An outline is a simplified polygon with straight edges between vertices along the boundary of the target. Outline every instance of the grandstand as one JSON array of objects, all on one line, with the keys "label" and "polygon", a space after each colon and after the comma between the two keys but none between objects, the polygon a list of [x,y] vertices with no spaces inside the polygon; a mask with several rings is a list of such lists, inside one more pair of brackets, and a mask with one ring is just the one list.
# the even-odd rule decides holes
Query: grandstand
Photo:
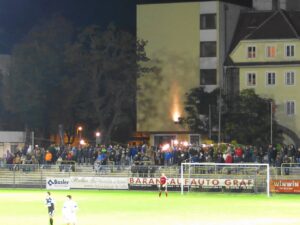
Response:
[{"label": "grandstand", "polygon": [[[165,173],[168,178],[180,178],[180,166],[166,166],[140,165],[142,166],[134,165],[104,165],[97,169],[93,166],[89,165],[67,165],[62,168],[60,165],[32,165],[34,164],[26,165],[23,164],[19,165],[6,165],[2,164],[0,168],[0,187],[19,188],[46,188],[46,179],[49,177],[61,178],[78,177],[91,177],[102,178],[100,177],[112,178],[116,177],[121,178],[129,178],[133,177],[138,178],[158,178],[161,173]],[[249,176],[255,174],[255,170],[247,170],[231,171],[229,174],[229,171],[225,169],[216,170],[204,168],[206,169],[199,168],[192,171],[191,177],[195,178],[199,177],[208,179],[209,178],[213,179],[226,178],[245,175],[245,174]],[[270,180],[296,180],[299,178],[300,170],[299,164],[292,164],[283,164],[282,167],[270,167]]]}]

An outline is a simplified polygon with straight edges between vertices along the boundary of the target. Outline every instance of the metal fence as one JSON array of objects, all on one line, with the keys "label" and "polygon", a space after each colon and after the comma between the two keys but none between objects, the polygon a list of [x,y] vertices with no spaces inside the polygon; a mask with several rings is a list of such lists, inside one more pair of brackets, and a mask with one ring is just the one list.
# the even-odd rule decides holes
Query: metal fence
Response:
[{"label": "metal fence", "polygon": [[[145,166],[126,165],[80,165],[76,164],[56,165],[48,165],[22,164],[14,165],[0,164],[0,187],[19,188],[45,188],[46,182],[46,178],[53,177],[59,178],[60,177],[129,177],[140,177],[144,178],[151,177],[159,177],[163,171],[167,177],[178,178],[180,177],[180,167],[176,166],[153,166],[149,165]],[[281,167],[270,167],[270,173],[271,179],[299,179],[300,171],[300,165],[284,165]],[[227,175],[222,173],[222,170],[215,172],[218,177]],[[199,176],[204,176],[203,171],[199,172]]]}]

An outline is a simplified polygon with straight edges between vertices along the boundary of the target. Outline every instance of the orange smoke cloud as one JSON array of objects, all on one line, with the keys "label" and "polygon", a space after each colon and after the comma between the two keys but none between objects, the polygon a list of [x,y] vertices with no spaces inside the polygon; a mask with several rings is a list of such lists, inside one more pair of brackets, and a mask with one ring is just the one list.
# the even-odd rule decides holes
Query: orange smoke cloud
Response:
[{"label": "orange smoke cloud", "polygon": [[174,82],[172,85],[172,118],[174,122],[178,122],[180,117],[182,116],[182,111],[180,106],[179,95],[179,89],[177,83]]}]

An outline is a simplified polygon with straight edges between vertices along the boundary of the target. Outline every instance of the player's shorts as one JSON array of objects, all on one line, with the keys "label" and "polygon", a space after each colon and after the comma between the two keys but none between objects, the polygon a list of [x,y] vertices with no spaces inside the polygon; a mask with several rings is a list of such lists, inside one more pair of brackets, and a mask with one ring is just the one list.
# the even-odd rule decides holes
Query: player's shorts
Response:
[{"label": "player's shorts", "polygon": [[69,224],[70,222],[70,224],[78,222],[77,221],[76,214],[74,213],[66,213],[68,214],[64,214],[64,219],[65,223]]},{"label": "player's shorts", "polygon": [[163,184],[165,185],[159,185],[159,190],[162,191],[167,191],[167,184]]},{"label": "player's shorts", "polygon": [[49,216],[53,216],[54,214],[54,207],[48,207],[48,212]]}]

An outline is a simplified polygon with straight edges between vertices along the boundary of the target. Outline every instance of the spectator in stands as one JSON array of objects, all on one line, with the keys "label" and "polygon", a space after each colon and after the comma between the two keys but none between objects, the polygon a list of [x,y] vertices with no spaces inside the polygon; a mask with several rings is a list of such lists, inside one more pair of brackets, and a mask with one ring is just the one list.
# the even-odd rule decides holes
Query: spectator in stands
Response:
[{"label": "spectator in stands", "polygon": [[252,157],[251,162],[257,163],[257,161],[258,149],[255,147],[253,147]]},{"label": "spectator in stands", "polygon": [[107,165],[107,150],[104,148],[102,148],[101,152],[97,159],[99,162],[100,160],[101,165]]},{"label": "spectator in stands", "polygon": [[199,162],[205,162],[206,161],[204,149],[202,148],[200,148],[199,151]]},{"label": "spectator in stands", "polygon": [[223,152],[222,154],[221,150],[218,150],[216,157],[216,163],[224,163]]},{"label": "spectator in stands", "polygon": [[113,162],[113,164],[116,164],[116,150],[113,148],[108,148],[110,149],[109,152],[109,161]]},{"label": "spectator in stands", "polygon": [[45,161],[47,165],[48,163],[48,165],[52,163],[52,157],[53,159],[52,154],[48,149],[45,155]]},{"label": "spectator in stands", "polygon": [[136,146],[132,146],[130,149],[130,160],[134,160],[133,159],[138,152],[138,150]]},{"label": "spectator in stands", "polygon": [[233,163],[233,158],[230,151],[228,151],[226,155],[225,162],[226,163]]},{"label": "spectator in stands", "polygon": [[49,148],[48,147],[48,152],[52,153],[51,154],[51,162],[49,163],[50,162],[45,162],[48,164],[53,163],[54,164],[56,162],[57,158],[57,151],[54,144],[51,144]]},{"label": "spectator in stands", "polygon": [[295,154],[296,163],[300,163],[300,149],[299,147]]},{"label": "spectator in stands", "polygon": [[171,165],[172,157],[171,151],[169,150],[167,151],[165,151],[164,154],[164,165],[167,166]]},{"label": "spectator in stands", "polygon": [[83,148],[80,146],[77,150],[76,155],[74,155],[74,157],[75,161],[79,164],[81,164],[83,159]]},{"label": "spectator in stands", "polygon": [[7,150],[6,159],[6,163],[8,166],[9,170],[12,170],[13,168],[14,159],[14,155]]},{"label": "spectator in stands", "polygon": [[247,163],[247,162],[251,162],[252,161],[251,150],[251,146],[246,146],[245,149],[244,154],[243,161]]},{"label": "spectator in stands", "polygon": [[95,162],[94,158],[95,148],[91,147],[89,147],[87,155],[87,159],[86,163],[89,164],[94,164],[94,160]]},{"label": "spectator in stands", "polygon": [[242,162],[243,158],[243,150],[241,146],[238,146],[237,148],[236,146],[234,158],[234,162],[238,163]]},{"label": "spectator in stands", "polygon": [[267,151],[268,161],[269,165],[274,166],[277,155],[277,153],[276,148],[272,145],[270,144]]},{"label": "spectator in stands", "polygon": [[122,148],[121,150],[120,163],[122,166],[127,165],[126,162],[126,148]]},{"label": "spectator in stands", "polygon": [[208,150],[208,155],[212,161],[213,157],[214,159],[214,148],[213,147],[209,147]]},{"label": "spectator in stands", "polygon": [[282,161],[282,157],[278,154],[276,158],[275,165],[276,168],[277,166],[277,175],[281,175],[281,169]]},{"label": "spectator in stands", "polygon": [[133,163],[136,165],[140,165],[141,159],[142,159],[142,155],[141,152],[137,152],[139,153],[135,155],[133,159]]},{"label": "spectator in stands", "polygon": [[154,154],[154,161],[155,165],[160,165],[160,159],[161,157],[160,156],[161,152],[160,154],[160,149],[157,148]]},{"label": "spectator in stands", "polygon": [[257,162],[259,163],[263,163],[264,153],[263,147],[261,146],[260,146],[257,153]]},{"label": "spectator in stands", "polygon": [[285,175],[289,175],[289,171],[290,163],[291,163],[290,159],[286,154],[283,159],[284,167],[284,169]]},{"label": "spectator in stands", "polygon": [[294,145],[289,145],[288,148],[287,154],[289,158],[291,163],[295,162],[295,155],[296,151]]},{"label": "spectator in stands", "polygon": [[19,166],[21,163],[21,158],[19,153],[17,152],[15,157],[14,158],[13,162],[14,166],[15,169],[18,170],[19,170]]},{"label": "spectator in stands", "polygon": [[177,165],[180,166],[182,162],[184,162],[186,160],[186,156],[185,152],[181,149],[179,147],[178,157],[178,161]]}]

